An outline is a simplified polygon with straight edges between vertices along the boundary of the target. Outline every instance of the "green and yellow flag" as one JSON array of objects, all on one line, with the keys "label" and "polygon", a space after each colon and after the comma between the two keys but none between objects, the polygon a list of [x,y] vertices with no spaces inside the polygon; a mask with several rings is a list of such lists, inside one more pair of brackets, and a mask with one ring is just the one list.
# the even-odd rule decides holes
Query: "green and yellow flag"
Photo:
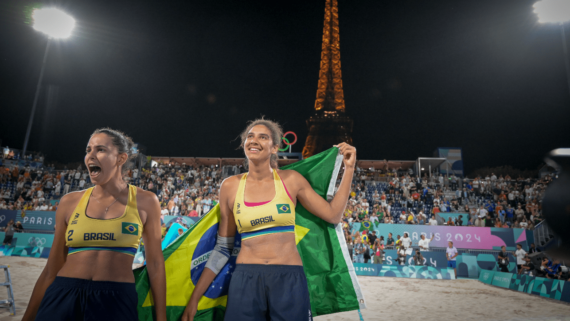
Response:
[{"label": "green and yellow flag", "polygon": [[361,224],[360,229],[361,233],[363,231],[370,231],[374,230],[374,225],[369,221],[363,221]]},{"label": "green and yellow flag", "polygon": [[[335,225],[326,222],[308,212],[301,204],[297,202],[295,232],[297,247],[302,259],[305,273],[307,277],[313,316],[366,308],[365,304],[343,235],[341,224]],[[167,281],[167,320],[179,320],[188,302],[196,284],[215,245],[220,216],[219,207],[217,204],[212,210],[163,251],[164,255]],[[337,148],[332,148],[326,151],[283,168],[297,171],[307,179],[315,191],[324,198],[332,199],[336,180],[342,161]],[[241,247],[241,236],[236,233],[234,248],[229,261],[216,277],[209,288],[199,302],[198,313],[193,320],[200,321],[223,320],[230,280],[236,264],[236,259]],[[155,320],[152,296],[146,267],[134,270],[138,297],[138,308],[139,320]],[[285,213],[291,209],[284,208],[277,209]]]}]

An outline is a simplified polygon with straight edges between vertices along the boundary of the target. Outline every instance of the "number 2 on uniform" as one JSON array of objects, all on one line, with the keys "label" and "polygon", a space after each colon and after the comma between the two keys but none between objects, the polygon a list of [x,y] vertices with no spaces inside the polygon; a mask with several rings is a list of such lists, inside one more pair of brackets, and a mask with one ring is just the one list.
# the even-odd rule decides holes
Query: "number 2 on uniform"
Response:
[{"label": "number 2 on uniform", "polygon": [[74,241],[73,240],[71,237],[73,234],[74,230],[70,230],[68,233],[68,239],[66,240],[70,241]]}]

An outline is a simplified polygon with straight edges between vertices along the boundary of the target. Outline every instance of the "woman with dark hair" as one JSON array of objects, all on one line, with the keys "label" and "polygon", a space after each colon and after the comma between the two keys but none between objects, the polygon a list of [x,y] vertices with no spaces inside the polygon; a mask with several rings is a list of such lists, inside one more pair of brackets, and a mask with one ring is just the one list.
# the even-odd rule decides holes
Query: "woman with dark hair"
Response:
[{"label": "woman with dark hair", "polygon": [[130,164],[133,142],[129,137],[117,130],[103,128],[95,131],[91,136],[87,146],[84,162],[88,169],[91,181],[95,186],[86,190],[69,193],[62,198],[56,213],[56,226],[54,239],[47,263],[35,286],[23,320],[138,320],[137,309],[138,298],[135,288],[132,266],[141,235],[144,240],[147,264],[157,320],[166,320],[166,281],[161,244],[160,207],[156,195],[126,183],[123,177]]},{"label": "woman with dark hair", "polygon": [[220,220],[217,244],[209,259],[184,312],[182,320],[194,320],[199,300],[228,260],[233,247],[236,230],[241,234],[242,241],[236,268],[233,273],[229,289],[225,320],[311,320],[308,286],[303,268],[303,263],[296,247],[294,228],[295,224],[295,207],[298,201],[312,214],[332,224],[340,223],[348,198],[356,161],[356,149],[345,143],[337,144],[345,166],[343,177],[335,197],[329,203],[316,193],[306,179],[294,170],[277,170],[277,155],[282,138],[282,131],[280,125],[268,120],[260,119],[250,123],[241,135],[241,146],[244,150],[249,172],[227,178],[222,184],[220,194]]}]

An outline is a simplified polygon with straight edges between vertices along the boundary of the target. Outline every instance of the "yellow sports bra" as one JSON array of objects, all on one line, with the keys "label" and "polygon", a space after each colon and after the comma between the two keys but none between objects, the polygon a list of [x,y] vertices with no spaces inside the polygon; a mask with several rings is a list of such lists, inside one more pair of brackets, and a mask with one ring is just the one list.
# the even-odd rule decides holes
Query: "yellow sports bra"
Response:
[{"label": "yellow sports bra", "polygon": [[86,216],[86,208],[90,198],[93,188],[87,189],[83,195],[72,216],[66,230],[66,244],[69,248],[68,255],[74,254],[79,252],[93,250],[99,250],[112,251],[127,254],[133,256],[136,254],[139,242],[143,230],[143,226],[138,212],[136,198],[137,190],[136,186],[128,185],[129,188],[128,201],[123,215],[117,218],[109,219],[99,219]]},{"label": "yellow sports bra", "polygon": [[276,170],[273,171],[275,190],[275,197],[270,202],[254,203],[245,202],[245,189],[247,173],[243,175],[240,181],[234,204],[233,212],[239,234],[240,233],[243,240],[263,235],[278,233],[294,233],[295,219],[295,206],[284,184]]}]

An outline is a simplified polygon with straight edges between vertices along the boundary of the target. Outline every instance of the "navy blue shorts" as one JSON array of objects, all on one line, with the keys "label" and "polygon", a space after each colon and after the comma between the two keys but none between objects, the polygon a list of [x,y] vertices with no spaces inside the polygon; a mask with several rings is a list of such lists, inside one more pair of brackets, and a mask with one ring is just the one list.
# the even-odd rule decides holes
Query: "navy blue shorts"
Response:
[{"label": "navy blue shorts", "polygon": [[456,261],[455,261],[449,260],[451,261],[448,261],[447,267],[456,268]]},{"label": "navy blue shorts", "polygon": [[57,277],[54,281],[47,289],[41,303],[35,321],[70,320],[98,320],[111,321],[115,320],[126,321],[138,321],[137,304],[138,300],[134,282],[130,283],[103,281],[94,281],[82,279],[62,277]]},{"label": "navy blue shorts", "polygon": [[293,320],[297,321],[312,320],[309,293],[306,277],[302,266],[288,265],[237,264],[232,276],[229,289],[227,306],[224,320],[231,321],[251,321],[264,320],[287,321]]}]

